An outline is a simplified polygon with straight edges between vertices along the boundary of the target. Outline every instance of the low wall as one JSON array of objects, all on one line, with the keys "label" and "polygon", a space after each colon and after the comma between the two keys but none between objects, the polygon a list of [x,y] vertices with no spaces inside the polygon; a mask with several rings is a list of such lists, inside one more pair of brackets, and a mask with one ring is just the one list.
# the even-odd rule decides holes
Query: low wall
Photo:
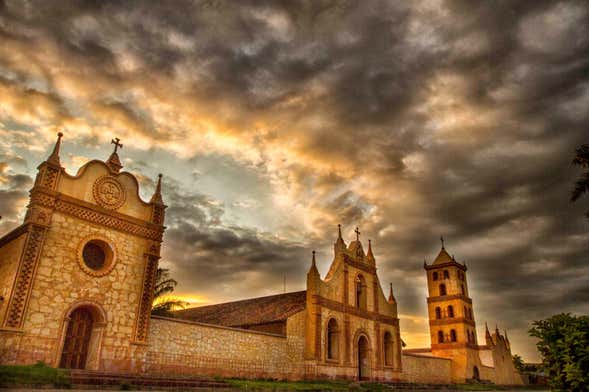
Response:
[{"label": "low wall", "polygon": [[136,353],[142,373],[188,374],[229,377],[265,377],[283,379],[297,379],[302,377],[302,365],[293,350],[289,348],[289,342],[286,337],[257,331],[236,329],[182,320],[152,317],[148,343],[143,355]]},{"label": "low wall", "polygon": [[438,358],[415,354],[407,353],[402,353],[402,360],[403,365],[402,380],[405,382],[420,383],[424,383],[433,384],[431,383],[447,384],[451,383],[451,360],[443,358]]}]

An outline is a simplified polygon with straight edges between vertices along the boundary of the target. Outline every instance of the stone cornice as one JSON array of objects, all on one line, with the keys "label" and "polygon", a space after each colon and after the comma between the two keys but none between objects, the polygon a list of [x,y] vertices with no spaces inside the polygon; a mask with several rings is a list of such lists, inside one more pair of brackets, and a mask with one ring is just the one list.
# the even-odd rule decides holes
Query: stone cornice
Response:
[{"label": "stone cornice", "polygon": [[399,326],[399,319],[391,316],[385,315],[378,313],[360,309],[334,301],[318,295],[313,295],[313,301],[321,306],[331,310],[337,311],[346,314],[350,314],[355,316],[380,322],[388,325],[395,326]]},{"label": "stone cornice", "polygon": [[427,303],[433,303],[444,302],[452,300],[459,299],[469,304],[472,304],[472,299],[469,298],[469,297],[458,294],[456,295],[448,295],[444,296],[428,297],[427,299]]},{"label": "stone cornice", "polygon": [[442,343],[432,344],[431,347],[432,351],[435,350],[450,350],[460,348],[468,348],[476,350],[478,349],[478,345],[473,343],[455,342],[451,342],[447,343]]},{"label": "stone cornice", "polygon": [[161,241],[165,228],[164,226],[145,221],[114,211],[108,210],[99,206],[59,193],[42,189],[34,189],[31,192],[31,206],[39,205],[86,221],[104,226],[127,233],[152,240]]},{"label": "stone cornice", "polygon": [[456,267],[464,271],[467,271],[467,267],[455,261],[450,261],[452,262],[448,262],[439,264],[425,265],[424,268],[426,270],[434,270],[441,269],[449,267]]},{"label": "stone cornice", "polygon": [[476,321],[460,317],[462,318],[455,318],[433,319],[428,322],[430,326],[437,326],[444,325],[459,324],[463,323],[468,324],[474,327],[475,326],[475,322]]}]

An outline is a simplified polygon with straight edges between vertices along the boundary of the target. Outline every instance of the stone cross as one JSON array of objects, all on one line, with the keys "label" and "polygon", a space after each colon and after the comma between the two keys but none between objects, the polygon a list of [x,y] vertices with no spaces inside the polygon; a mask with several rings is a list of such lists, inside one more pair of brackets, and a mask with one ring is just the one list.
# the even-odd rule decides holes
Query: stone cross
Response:
[{"label": "stone cross", "polygon": [[359,238],[360,232],[358,227],[356,227],[355,232],[357,236],[357,241],[359,241]]},{"label": "stone cross", "polygon": [[115,153],[117,152],[117,148],[123,148],[123,144],[121,142],[120,144],[120,139],[117,137],[111,140],[111,144],[113,144],[115,145],[114,152]]},{"label": "stone cross", "polygon": [[443,249],[444,247],[444,239],[442,235],[440,238],[440,239],[442,246]]}]

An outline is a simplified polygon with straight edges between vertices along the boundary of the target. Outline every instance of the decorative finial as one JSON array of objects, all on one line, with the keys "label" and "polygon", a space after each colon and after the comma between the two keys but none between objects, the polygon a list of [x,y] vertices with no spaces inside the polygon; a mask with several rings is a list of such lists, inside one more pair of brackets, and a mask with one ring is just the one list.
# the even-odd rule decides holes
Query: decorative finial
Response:
[{"label": "decorative finial", "polygon": [[374,257],[371,245],[371,241],[369,238],[368,243],[368,245],[367,258],[372,261],[374,260]]},{"label": "decorative finial", "polygon": [[61,141],[63,135],[62,131],[57,133],[58,138],[51,154],[47,160],[47,162],[60,166],[60,159],[59,155],[60,151]]},{"label": "decorative finial", "polygon": [[394,301],[393,286],[391,281],[390,285],[390,289],[388,301],[391,302],[393,302]]},{"label": "decorative finial", "polygon": [[444,244],[444,239],[442,235],[440,238],[440,239],[442,247],[442,249],[445,249]]},{"label": "decorative finial", "polygon": [[359,241],[359,235],[361,234],[358,227],[356,227],[355,232],[357,237],[357,241]]},{"label": "decorative finial", "polygon": [[111,140],[111,144],[113,144],[115,145],[114,149],[114,153],[116,153],[118,148],[123,148],[123,144],[121,142],[120,144],[120,139],[117,137],[115,137],[115,138]]},{"label": "decorative finial", "polygon": [[155,192],[154,193],[150,201],[151,203],[158,204],[163,204],[163,201],[161,193],[161,189],[162,173],[158,174],[158,179]]},{"label": "decorative finial", "polygon": [[115,138],[111,140],[111,144],[115,145],[113,153],[110,156],[106,162],[106,163],[112,171],[113,171],[118,173],[122,168],[123,167],[118,156],[117,151],[118,147],[122,148],[123,146],[120,142],[120,138]]},{"label": "decorative finial", "polygon": [[342,238],[341,229],[341,224],[338,224],[338,239],[341,239]]}]

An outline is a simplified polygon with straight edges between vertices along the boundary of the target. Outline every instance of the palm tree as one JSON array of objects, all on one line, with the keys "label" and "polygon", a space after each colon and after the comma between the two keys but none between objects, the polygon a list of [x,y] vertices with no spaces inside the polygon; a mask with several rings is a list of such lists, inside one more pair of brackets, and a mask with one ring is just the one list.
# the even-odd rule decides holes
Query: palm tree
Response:
[{"label": "palm tree", "polygon": [[[574,202],[578,199],[585,194],[589,194],[589,144],[584,144],[576,149],[576,154],[571,164],[582,167],[585,171],[580,175],[575,184],[575,186],[571,194],[571,201]],[[589,218],[589,211],[587,211],[585,215]]]},{"label": "palm tree", "polygon": [[171,278],[168,269],[157,268],[156,283],[154,291],[154,299],[151,314],[154,315],[170,317],[174,317],[172,312],[178,308],[183,309],[189,304],[169,295],[169,294],[173,292],[177,284],[177,281]]}]

